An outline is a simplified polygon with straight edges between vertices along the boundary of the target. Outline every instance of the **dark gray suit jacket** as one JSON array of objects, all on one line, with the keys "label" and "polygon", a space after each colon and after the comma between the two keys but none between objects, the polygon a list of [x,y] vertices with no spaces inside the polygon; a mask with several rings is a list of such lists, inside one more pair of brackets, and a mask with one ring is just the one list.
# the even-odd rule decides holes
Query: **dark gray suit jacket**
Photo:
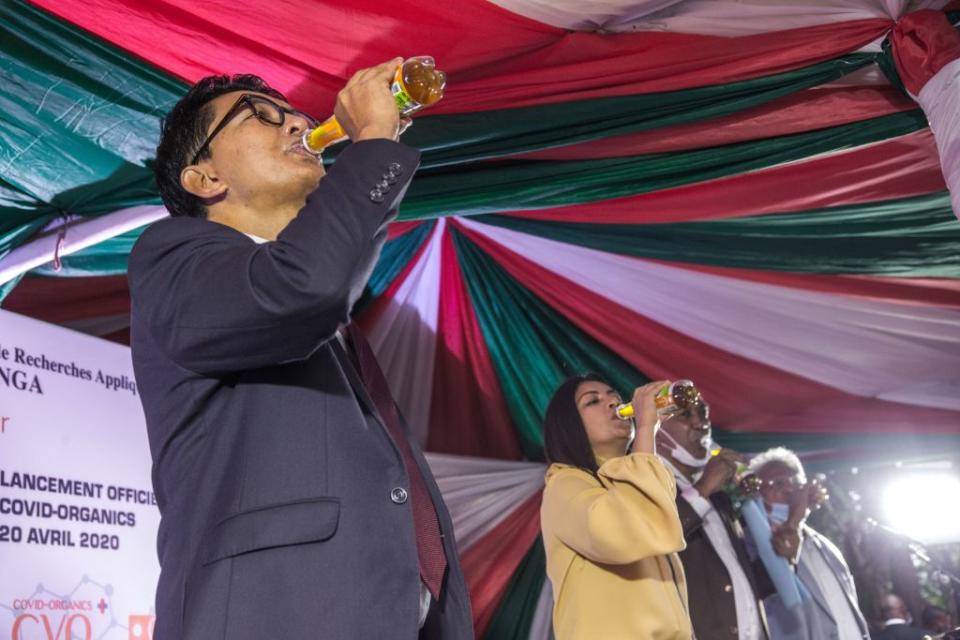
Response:
[{"label": "dark gray suit jacket", "polygon": [[[394,502],[397,487],[410,488],[401,457],[334,336],[360,294],[386,238],[386,228],[419,163],[418,151],[379,139],[350,145],[341,155],[300,212],[273,242],[259,245],[232,228],[202,219],[176,218],[159,221],[143,233],[130,256],[129,274],[132,302],[131,335],[135,372],[145,412],[153,463],[153,482],[162,518],[157,540],[161,569],[156,602],[156,640],[217,640],[418,638],[419,565],[410,500]],[[467,591],[458,562],[450,518],[419,448],[412,444],[439,516],[449,566],[441,600],[432,608],[422,638],[471,638],[473,634]],[[395,183],[379,198],[373,186],[388,179]]]}]

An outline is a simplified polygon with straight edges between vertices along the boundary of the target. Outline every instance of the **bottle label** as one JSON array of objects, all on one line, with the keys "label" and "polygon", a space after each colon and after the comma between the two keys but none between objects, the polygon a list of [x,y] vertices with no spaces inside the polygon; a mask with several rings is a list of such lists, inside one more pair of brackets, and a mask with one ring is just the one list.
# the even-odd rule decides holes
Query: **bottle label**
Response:
[{"label": "bottle label", "polygon": [[677,408],[671,393],[672,389],[672,385],[664,385],[657,393],[654,398],[655,406],[659,413],[667,413],[675,411]]},{"label": "bottle label", "polygon": [[401,116],[406,116],[420,109],[422,105],[415,101],[409,94],[403,82],[402,75],[402,66],[397,69],[394,80],[391,86],[391,92],[393,93],[396,104]]}]

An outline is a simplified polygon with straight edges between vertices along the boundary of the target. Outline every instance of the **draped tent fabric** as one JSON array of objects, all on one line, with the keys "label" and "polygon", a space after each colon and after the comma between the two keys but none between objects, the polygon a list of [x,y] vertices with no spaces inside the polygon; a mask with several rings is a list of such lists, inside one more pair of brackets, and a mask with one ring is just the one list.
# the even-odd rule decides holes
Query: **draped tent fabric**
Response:
[{"label": "draped tent fabric", "polygon": [[561,28],[576,30],[626,31],[653,30],[724,36],[737,36],[751,33],[775,31],[820,24],[870,18],[897,18],[907,11],[924,8],[941,8],[947,4],[946,0],[907,2],[902,0],[724,0],[610,0],[600,3],[588,3],[575,0],[491,0],[496,4],[515,13]]},{"label": "draped tent fabric", "polygon": [[[675,33],[624,34],[571,33],[509,13],[484,0],[465,0],[452,4],[426,5],[409,0],[384,4],[375,1],[290,3],[286,11],[237,11],[235,4],[220,0],[202,3],[172,0],[146,8],[128,0],[37,0],[35,4],[185,79],[194,80],[224,68],[239,67],[271,78],[272,84],[308,110],[330,112],[335,94],[354,70],[394,58],[399,43],[430,42],[431,53],[447,69],[451,89],[434,113],[490,110],[503,105],[524,106],[606,96],[667,91],[725,83],[808,66],[855,50],[886,34],[891,24],[890,18],[868,18],[733,39]],[[321,33],[353,34],[339,39],[334,47],[317,44]]]},{"label": "draped tent fabric", "polygon": [[[522,593],[531,592],[534,599],[539,597],[545,572],[542,547],[536,540],[539,528],[538,512],[545,468],[544,464],[472,458],[427,453],[427,459],[450,512],[470,591],[478,636],[482,636],[490,625],[499,603],[506,594],[515,570],[520,566],[520,573],[531,573],[535,588],[522,588]],[[536,557],[539,550],[540,562],[533,567],[527,567],[530,554]],[[489,637],[502,638],[503,634],[495,629]],[[533,614],[535,609],[531,608],[527,615]],[[509,627],[516,627],[510,620]]]},{"label": "draped tent fabric", "polygon": [[[841,297],[833,294],[793,289],[680,269],[534,237],[504,229],[490,229],[465,221],[461,222],[517,255],[536,256],[537,264],[634,313],[736,355],[761,362],[850,393],[880,399],[896,399],[912,404],[960,411],[960,387],[937,385],[960,369],[960,352],[955,341],[960,332],[960,311],[929,306],[908,308],[893,303]],[[820,349],[800,354],[794,346],[804,340],[824,346]]]},{"label": "draped tent fabric", "polygon": [[[543,478],[543,409],[562,378],[596,370],[624,393],[652,378],[693,378],[711,402],[717,441],[748,453],[781,444],[798,450],[810,467],[934,456],[960,447],[960,252],[957,58],[960,38],[942,1],[860,0],[658,0],[624,1],[465,0],[455,3],[285,0],[279,4],[112,0],[0,0],[0,274],[0,304],[5,308],[114,340],[128,341],[126,259],[141,230],[129,211],[164,215],[149,168],[162,116],[194,80],[211,73],[257,72],[314,116],[330,113],[336,92],[356,69],[400,55],[431,53],[451,79],[445,100],[420,115],[404,140],[423,150],[423,161],[353,317],[370,338],[408,424],[424,446],[452,514],[480,638],[549,638],[552,595],[545,574],[538,511]],[[46,262],[57,247],[59,269]]]},{"label": "draped tent fabric", "polygon": [[[793,370],[778,369],[768,358],[737,360],[737,354],[706,342],[703,335],[692,336],[641,314],[626,315],[625,294],[614,294],[608,297],[596,291],[597,282],[579,286],[567,276],[561,280],[544,268],[474,233],[469,237],[491,256],[490,260],[516,279],[511,286],[522,285],[574,323],[579,329],[605,345],[606,349],[595,345],[589,352],[594,359],[605,351],[622,356],[634,367],[655,379],[678,378],[678,371],[685,371],[702,387],[716,411],[716,423],[738,429],[766,430],[773,425],[784,431],[843,431],[848,429],[841,417],[831,418],[829,413],[843,411],[850,415],[860,410],[871,419],[871,431],[881,432],[900,429],[935,432],[956,430],[958,415],[955,411],[912,404],[902,406],[874,398],[870,389],[858,397],[814,379],[805,378]],[[954,370],[933,384],[946,395],[956,382]],[[942,347],[957,356],[957,334],[950,335],[945,324]],[[706,319],[703,326],[715,323],[714,312],[694,307],[687,314],[702,314]],[[741,315],[742,330],[749,336],[756,322],[750,315]],[[803,339],[816,352],[841,346]],[[895,330],[875,321],[867,330],[895,335]],[[651,290],[648,308],[663,301]],[[645,348],[645,345],[670,345],[669,349]],[[647,287],[640,287],[636,295],[645,296],[648,292]],[[927,336],[920,334],[917,342],[926,343]],[[570,263],[570,252],[568,248],[564,257]],[[857,362],[844,363],[856,369]],[[870,377],[868,364],[862,370]],[[605,273],[602,267],[593,273]],[[798,348],[787,341],[788,348]]]},{"label": "draped tent fabric", "polygon": [[960,115],[960,60],[954,60],[939,71],[921,90],[918,100],[928,117],[931,128],[935,131],[941,160],[942,170],[950,190],[954,212],[960,217]]},{"label": "draped tent fabric", "polygon": [[[935,144],[928,129],[875,144],[737,175],[702,181],[683,186],[577,205],[526,211],[521,214],[524,219],[616,224],[681,222],[692,218],[700,220],[796,211],[926,194],[946,188],[937,158]],[[810,190],[809,184],[817,184],[822,189]]]},{"label": "draped tent fabric", "polygon": [[[665,126],[633,134],[612,135],[606,138],[521,154],[515,157],[546,160],[583,159],[686,150],[699,147],[713,146],[801,132],[814,128],[824,128],[915,108],[914,102],[890,86],[879,87],[831,88],[821,85],[762,103],[758,107],[747,108],[728,116],[713,117],[708,120]],[[855,71],[841,77],[850,77]]]},{"label": "draped tent fabric", "polygon": [[422,381],[433,379],[438,318],[438,298],[441,267],[441,240],[445,222],[441,219],[435,227],[418,260],[412,262],[412,269],[390,296],[382,298],[389,301],[388,306],[380,311],[375,321],[367,321],[365,326],[370,343],[376,352],[379,363],[391,383],[391,394],[404,409],[404,414],[421,446],[425,445],[428,435],[428,415],[431,397],[429,391],[423,388]]}]

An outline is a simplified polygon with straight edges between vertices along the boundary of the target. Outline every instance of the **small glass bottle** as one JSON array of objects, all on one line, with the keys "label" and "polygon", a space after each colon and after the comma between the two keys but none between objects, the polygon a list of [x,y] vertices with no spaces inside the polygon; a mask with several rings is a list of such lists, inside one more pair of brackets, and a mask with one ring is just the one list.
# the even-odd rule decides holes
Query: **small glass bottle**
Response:
[{"label": "small glass bottle", "polygon": [[[701,400],[701,395],[691,380],[679,380],[665,386],[658,391],[654,399],[658,415],[663,419],[668,418],[675,414],[695,407]],[[621,419],[626,420],[633,418],[635,413],[632,403],[620,404],[617,410],[617,414]]]},{"label": "small glass bottle", "polygon": [[[408,59],[398,67],[391,88],[400,116],[406,117],[439,101],[443,96],[446,84],[446,76],[444,72],[436,69],[434,59],[429,56],[417,56]],[[347,134],[334,115],[316,127],[303,135],[303,144],[310,152],[318,154],[328,146],[346,139]]]}]

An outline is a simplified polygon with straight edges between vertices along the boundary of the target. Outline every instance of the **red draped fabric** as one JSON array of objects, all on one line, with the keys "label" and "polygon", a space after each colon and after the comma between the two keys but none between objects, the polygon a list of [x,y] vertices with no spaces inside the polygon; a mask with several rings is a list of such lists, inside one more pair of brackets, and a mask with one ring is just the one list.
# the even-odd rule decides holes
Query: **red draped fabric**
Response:
[{"label": "red draped fabric", "polygon": [[918,95],[925,84],[931,78],[947,64],[960,57],[960,34],[949,22],[943,12],[930,10],[924,10],[907,14],[897,24],[891,35],[893,55],[897,70],[904,85],[914,96]]}]

